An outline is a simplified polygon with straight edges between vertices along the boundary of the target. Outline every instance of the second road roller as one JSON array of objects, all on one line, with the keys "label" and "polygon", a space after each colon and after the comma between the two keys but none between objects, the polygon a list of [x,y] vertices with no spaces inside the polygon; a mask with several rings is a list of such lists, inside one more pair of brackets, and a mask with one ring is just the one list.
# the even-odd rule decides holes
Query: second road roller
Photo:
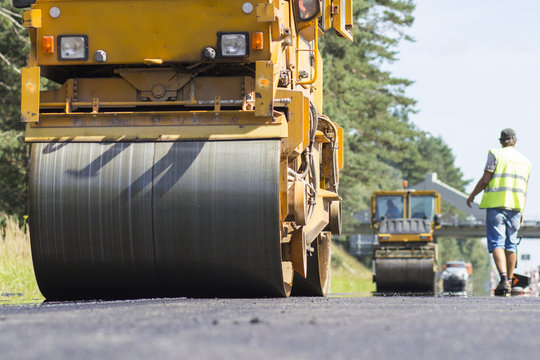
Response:
[{"label": "second road roller", "polygon": [[[341,233],[341,207],[338,192],[339,172],[343,165],[343,129],[322,113],[323,70],[318,38],[331,30],[352,41],[352,0],[171,0],[153,1],[131,0],[13,0],[15,6],[24,8],[23,25],[28,29],[31,42],[28,64],[22,71],[22,119],[26,124],[25,140],[30,144],[29,215],[32,256],[38,285],[44,297],[51,300],[194,296],[263,296],[324,295],[328,291],[331,235]],[[40,78],[50,80],[47,89],[40,89]]]},{"label": "second road roller", "polygon": [[373,193],[371,200],[371,225],[376,233],[378,245],[374,246],[373,253],[374,280],[378,292],[415,292],[434,293],[436,288],[437,258],[437,245],[434,230],[440,227],[440,195],[435,191],[416,191],[412,189],[405,189],[392,191],[377,191]]}]

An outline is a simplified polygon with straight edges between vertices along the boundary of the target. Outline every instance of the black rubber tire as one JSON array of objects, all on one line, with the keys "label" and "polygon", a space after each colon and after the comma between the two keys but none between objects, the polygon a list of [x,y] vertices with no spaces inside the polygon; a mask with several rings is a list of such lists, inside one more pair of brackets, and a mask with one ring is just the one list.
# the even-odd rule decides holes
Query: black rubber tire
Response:
[{"label": "black rubber tire", "polygon": [[331,264],[331,235],[328,231],[318,236],[316,241],[313,242],[314,252],[308,257],[307,272],[307,277],[305,278],[295,272],[293,281],[292,296],[325,296],[328,292],[330,286]]}]

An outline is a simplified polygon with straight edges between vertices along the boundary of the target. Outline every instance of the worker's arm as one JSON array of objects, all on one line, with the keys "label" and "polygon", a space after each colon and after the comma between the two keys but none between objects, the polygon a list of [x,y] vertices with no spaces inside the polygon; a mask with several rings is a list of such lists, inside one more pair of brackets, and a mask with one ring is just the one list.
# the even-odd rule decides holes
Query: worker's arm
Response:
[{"label": "worker's arm", "polygon": [[524,224],[523,223],[524,215],[524,209],[526,201],[527,195],[528,185],[528,181],[527,179],[527,183],[525,191],[525,195],[524,199],[525,199],[523,206],[523,211],[522,209],[521,214],[520,225]]},{"label": "worker's arm", "polygon": [[467,199],[466,203],[468,207],[471,207],[471,202],[473,202],[476,195],[478,195],[487,186],[493,175],[493,172],[485,170],[483,175],[476,185],[473,191]]}]

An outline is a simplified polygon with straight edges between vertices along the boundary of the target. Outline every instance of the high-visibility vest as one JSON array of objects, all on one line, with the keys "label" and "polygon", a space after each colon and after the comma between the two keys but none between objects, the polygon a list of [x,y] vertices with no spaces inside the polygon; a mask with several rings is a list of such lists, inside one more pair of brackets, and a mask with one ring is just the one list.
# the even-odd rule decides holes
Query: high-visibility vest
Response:
[{"label": "high-visibility vest", "polygon": [[492,177],[484,191],[483,197],[479,208],[504,208],[523,211],[525,203],[525,198],[531,165],[528,159],[526,158],[511,146],[498,149],[491,149],[490,152],[496,157],[496,167]]}]

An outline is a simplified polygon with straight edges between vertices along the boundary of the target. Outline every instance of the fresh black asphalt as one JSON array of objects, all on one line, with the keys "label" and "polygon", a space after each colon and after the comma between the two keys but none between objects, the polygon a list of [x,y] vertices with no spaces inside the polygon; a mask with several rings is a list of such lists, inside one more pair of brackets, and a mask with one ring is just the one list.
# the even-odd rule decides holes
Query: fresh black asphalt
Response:
[{"label": "fresh black asphalt", "polygon": [[418,297],[393,296],[389,297],[337,297],[315,298],[239,299],[160,299],[129,301],[68,303],[47,303],[39,305],[0,306],[0,359],[271,359],[521,359],[538,358],[540,346],[538,338],[540,331],[540,298],[519,297],[507,298],[472,297]]}]

